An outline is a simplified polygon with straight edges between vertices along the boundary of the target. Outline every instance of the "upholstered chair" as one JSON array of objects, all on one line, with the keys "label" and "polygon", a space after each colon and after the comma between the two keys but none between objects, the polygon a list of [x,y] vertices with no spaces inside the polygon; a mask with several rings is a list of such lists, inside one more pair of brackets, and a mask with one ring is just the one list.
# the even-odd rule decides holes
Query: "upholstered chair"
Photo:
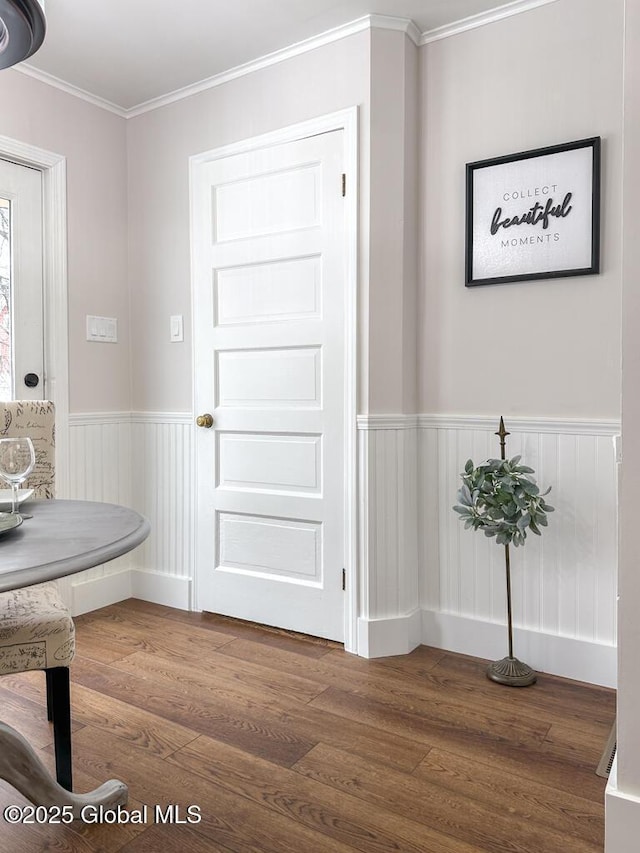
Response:
[{"label": "upholstered chair", "polygon": [[34,498],[43,499],[55,498],[55,407],[52,401],[12,401],[0,403],[0,438],[8,438],[31,437],[34,446],[36,458],[35,466],[23,488],[34,488]]},{"label": "upholstered chair", "polygon": [[[0,594],[0,675],[35,670],[45,670],[47,693],[47,715],[53,726],[57,781],[65,789],[72,791],[71,725],[70,702],[69,667],[75,653],[75,628],[68,609],[59,596],[55,581]],[[24,487],[34,488],[34,497],[47,499],[55,496],[55,405],[48,401],[13,401],[0,403],[0,438],[31,436],[36,454],[36,464]]]}]

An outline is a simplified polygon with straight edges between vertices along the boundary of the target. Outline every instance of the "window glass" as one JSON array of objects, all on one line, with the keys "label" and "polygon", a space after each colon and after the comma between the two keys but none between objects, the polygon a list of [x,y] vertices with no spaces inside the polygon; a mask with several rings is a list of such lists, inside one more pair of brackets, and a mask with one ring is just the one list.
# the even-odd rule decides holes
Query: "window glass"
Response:
[{"label": "window glass", "polygon": [[12,381],[12,334],[11,311],[11,259],[10,228],[10,202],[0,197],[0,400],[11,400],[13,396]]}]

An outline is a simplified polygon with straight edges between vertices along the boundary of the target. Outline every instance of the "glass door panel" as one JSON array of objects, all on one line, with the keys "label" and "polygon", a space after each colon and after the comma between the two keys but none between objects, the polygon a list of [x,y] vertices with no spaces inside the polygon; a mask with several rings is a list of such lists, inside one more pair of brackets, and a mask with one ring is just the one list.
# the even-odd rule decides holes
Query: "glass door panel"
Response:
[{"label": "glass door panel", "polygon": [[7,400],[12,399],[13,394],[11,320],[11,259],[10,226],[10,200],[0,198],[0,400]]},{"label": "glass door panel", "polygon": [[41,173],[34,169],[0,160],[0,400],[23,399],[42,399],[46,398],[43,365],[44,342],[43,323],[42,195]]}]

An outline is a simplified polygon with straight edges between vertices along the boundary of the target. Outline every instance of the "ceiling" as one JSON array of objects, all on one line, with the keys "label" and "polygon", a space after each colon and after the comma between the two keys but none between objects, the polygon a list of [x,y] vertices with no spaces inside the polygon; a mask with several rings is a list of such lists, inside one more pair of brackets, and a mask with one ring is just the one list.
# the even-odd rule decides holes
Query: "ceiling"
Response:
[{"label": "ceiling", "polygon": [[[507,0],[178,0],[68,0],[46,0],[47,33],[44,44],[29,61],[25,70],[36,69],[125,110],[193,84],[371,14],[411,19],[423,33],[504,5]],[[519,0],[511,6],[530,5]]]}]

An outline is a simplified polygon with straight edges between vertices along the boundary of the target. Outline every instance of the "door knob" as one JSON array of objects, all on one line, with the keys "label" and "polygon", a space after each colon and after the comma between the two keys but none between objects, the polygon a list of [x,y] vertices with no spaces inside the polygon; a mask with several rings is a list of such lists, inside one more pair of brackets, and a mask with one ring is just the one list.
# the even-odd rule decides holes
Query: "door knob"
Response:
[{"label": "door knob", "polygon": [[197,417],[196,422],[198,427],[207,428],[207,429],[212,427],[214,423],[213,415],[206,413]]},{"label": "door knob", "polygon": [[30,388],[34,388],[38,386],[40,380],[38,375],[34,373],[27,373],[24,377],[24,384]]}]

